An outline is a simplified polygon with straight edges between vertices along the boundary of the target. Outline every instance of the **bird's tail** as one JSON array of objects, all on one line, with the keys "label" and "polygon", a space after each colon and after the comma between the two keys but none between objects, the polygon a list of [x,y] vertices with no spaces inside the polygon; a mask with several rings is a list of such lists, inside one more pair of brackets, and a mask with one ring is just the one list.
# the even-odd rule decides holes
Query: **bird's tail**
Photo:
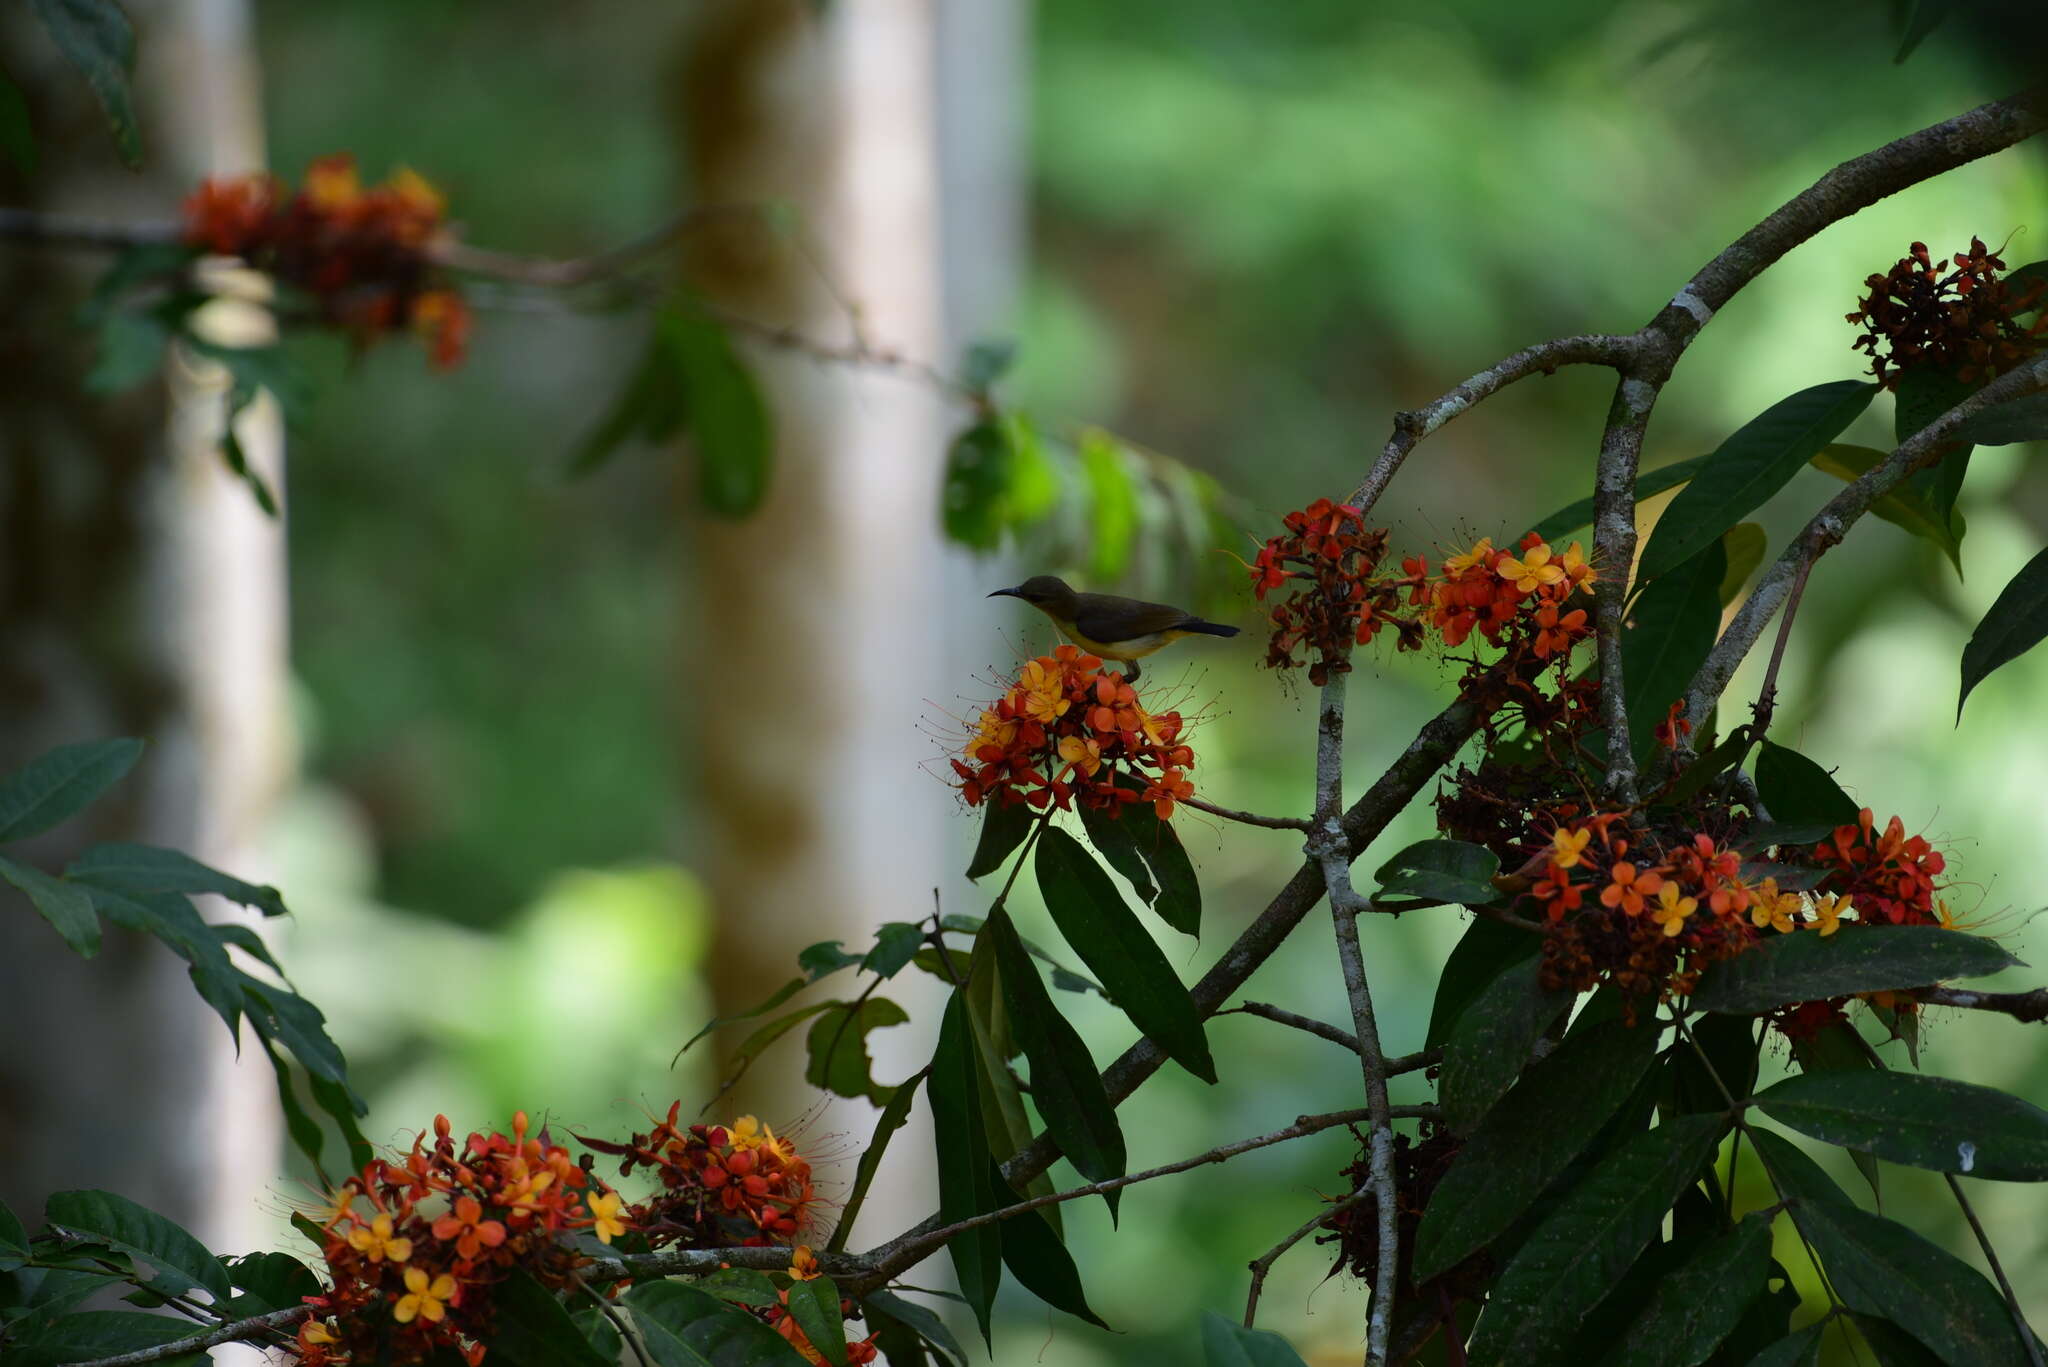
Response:
[{"label": "bird's tail", "polygon": [[1193,619],[1181,624],[1180,630],[1192,633],[1207,634],[1220,637],[1233,637],[1239,634],[1240,629],[1235,626],[1219,624],[1197,619]]}]

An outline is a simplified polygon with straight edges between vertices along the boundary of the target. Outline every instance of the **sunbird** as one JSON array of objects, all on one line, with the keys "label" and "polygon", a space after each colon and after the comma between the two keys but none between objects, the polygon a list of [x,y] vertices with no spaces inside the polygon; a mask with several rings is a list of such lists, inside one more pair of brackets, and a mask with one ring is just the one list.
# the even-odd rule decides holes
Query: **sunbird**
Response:
[{"label": "sunbird", "polygon": [[1093,655],[1124,663],[1126,680],[1136,680],[1140,673],[1139,659],[1190,633],[1229,638],[1239,634],[1239,628],[1207,621],[1178,607],[1108,594],[1078,592],[1058,577],[1039,574],[1012,588],[999,589],[987,597],[1016,596],[1048,616],[1065,639]]}]

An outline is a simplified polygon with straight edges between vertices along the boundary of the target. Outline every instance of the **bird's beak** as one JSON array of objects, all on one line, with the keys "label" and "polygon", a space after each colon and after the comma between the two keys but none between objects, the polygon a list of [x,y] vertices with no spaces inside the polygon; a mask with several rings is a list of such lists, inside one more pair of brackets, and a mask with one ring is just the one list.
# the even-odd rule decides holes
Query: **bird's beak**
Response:
[{"label": "bird's beak", "polygon": [[1003,588],[995,591],[985,596],[990,598],[1002,596],[1022,597],[1020,591],[1016,588]]}]

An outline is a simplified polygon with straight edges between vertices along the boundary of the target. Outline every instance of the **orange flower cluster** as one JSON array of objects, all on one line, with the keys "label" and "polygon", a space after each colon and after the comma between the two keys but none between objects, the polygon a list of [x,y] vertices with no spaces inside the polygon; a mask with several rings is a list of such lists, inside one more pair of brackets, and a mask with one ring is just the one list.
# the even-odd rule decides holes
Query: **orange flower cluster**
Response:
[{"label": "orange flower cluster", "polygon": [[621,1176],[643,1167],[656,1173],[662,1189],[652,1198],[627,1210],[630,1225],[643,1233],[650,1248],[674,1245],[692,1248],[785,1243],[798,1236],[812,1219],[817,1205],[810,1165],[790,1142],[748,1115],[729,1125],[680,1125],[678,1100],[652,1129],[621,1144],[578,1136],[591,1149],[621,1158]]},{"label": "orange flower cluster", "polygon": [[1250,568],[1256,597],[1263,602],[1273,591],[1292,585],[1286,597],[1271,608],[1272,633],[1265,665],[1278,670],[1299,667],[1297,652],[1307,651],[1310,682],[1318,686],[1351,668],[1348,658],[1352,646],[1368,644],[1384,627],[1393,626],[1401,649],[1419,649],[1423,641],[1420,621],[1400,613],[1402,580],[1376,577],[1387,548],[1387,532],[1366,529],[1360,509],[1322,499],[1283,518],[1286,532],[1265,542]]},{"label": "orange flower cluster", "polygon": [[427,250],[444,222],[445,204],[440,194],[416,173],[402,169],[381,185],[364,188],[351,155],[339,154],[312,162],[296,192],[266,173],[204,181],[184,204],[186,243],[216,254],[234,256],[311,296],[325,322],[346,331],[363,346],[396,329],[410,329],[423,340],[436,367],[450,368],[462,359],[471,321],[465,302],[436,269]]},{"label": "orange flower cluster", "polygon": [[1178,711],[1149,712],[1140,704],[1135,688],[1095,656],[1063,644],[1052,653],[1026,662],[1001,699],[982,711],[961,758],[950,761],[968,805],[992,801],[1071,810],[1076,799],[1096,810],[1139,801],[1151,802],[1161,819],[1170,819],[1176,804],[1194,795],[1186,772],[1196,762],[1192,749],[1181,740],[1185,722]]},{"label": "orange flower cluster", "polygon": [[528,1137],[528,1116],[518,1112],[510,1135],[472,1133],[458,1148],[445,1115],[436,1118],[432,1146],[422,1132],[401,1162],[374,1160],[332,1194],[319,1222],[331,1287],[308,1301],[316,1313],[301,1326],[296,1345],[298,1361],[311,1367],[345,1363],[418,1363],[452,1349],[473,1367],[482,1360],[493,1316],[492,1289],[517,1269],[550,1287],[564,1286],[577,1259],[563,1236],[586,1229],[607,1243],[626,1228],[619,1198],[544,1136]]},{"label": "orange flower cluster", "polygon": [[1851,346],[1870,354],[1873,373],[1882,386],[1895,389],[1899,372],[1924,369],[1945,373],[1966,384],[1978,384],[2012,368],[2038,350],[2048,323],[2048,310],[2040,311],[2030,324],[2021,324],[2015,316],[2040,308],[2048,282],[2036,278],[2018,287],[1998,275],[2006,263],[1974,236],[1968,250],[1951,258],[1955,269],[1944,274],[1923,243],[1913,242],[1908,256],[1900,259],[1886,275],[1870,275],[1866,281],[1867,294],[1845,319],[1865,329]]},{"label": "orange flower cluster", "polygon": [[[1487,537],[1444,562],[1441,576],[1427,584],[1427,591],[1428,621],[1450,648],[1463,644],[1475,630],[1491,645],[1506,644],[1512,630],[1527,639],[1529,650],[1539,660],[1566,654],[1574,644],[1592,633],[1588,612],[1582,607],[1568,607],[1569,600],[1581,589],[1590,589],[1598,576],[1575,541],[1561,555],[1533,532],[1523,538],[1516,551],[1495,548]],[[1426,561],[1403,561],[1415,573],[1426,572]]]},{"label": "orange flower cluster", "polygon": [[1863,808],[1855,825],[1843,825],[1810,852],[1810,863],[1832,871],[1823,884],[1854,903],[1865,921],[1918,925],[1941,924],[1947,919],[1936,897],[1935,878],[1945,871],[1945,857],[1920,836],[1905,837],[1900,817],[1892,816],[1881,836],[1876,833],[1872,809]]}]

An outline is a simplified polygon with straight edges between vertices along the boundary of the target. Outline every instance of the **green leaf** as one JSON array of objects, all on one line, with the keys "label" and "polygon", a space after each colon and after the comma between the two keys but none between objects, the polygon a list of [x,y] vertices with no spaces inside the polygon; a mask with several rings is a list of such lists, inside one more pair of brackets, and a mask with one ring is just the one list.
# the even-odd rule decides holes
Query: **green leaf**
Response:
[{"label": "green leaf", "polygon": [[[941,1222],[950,1224],[1000,1208],[990,1168],[992,1154],[981,1108],[980,1058],[963,994],[957,990],[949,999],[941,1023],[927,1090],[932,1109]],[[992,1223],[959,1233],[947,1242],[959,1286],[992,1348],[990,1309],[1001,1278],[1001,1225]]]},{"label": "green leaf", "polygon": [[1724,607],[1734,602],[1763,558],[1768,545],[1766,534],[1759,523],[1743,522],[1732,528],[1721,539],[1727,563],[1724,577],[1717,589],[1718,602]]},{"label": "green leaf", "polygon": [[[1098,1326],[1108,1328],[1088,1305],[1077,1266],[1041,1209],[1028,1210],[1004,1222],[1001,1250],[1003,1261],[1018,1283],[1049,1305]],[[999,1169],[991,1158],[992,1180],[1007,1204],[1014,1199],[1014,1193],[1003,1183]]]},{"label": "green leaf", "polygon": [[1285,1339],[1272,1332],[1248,1328],[1211,1310],[1205,1310],[1202,1315],[1201,1328],[1205,1367],[1304,1367],[1303,1361]]},{"label": "green leaf", "polygon": [[[808,947],[798,955],[798,965],[805,975],[787,981],[766,999],[752,1008],[736,1014],[711,1020],[686,1042],[679,1053],[686,1051],[702,1038],[723,1026],[759,1017],[777,1008],[801,990],[840,970],[861,963],[860,957],[837,952],[838,940]],[[813,1014],[830,1003],[807,1009],[807,1014]],[[791,1021],[775,1033],[777,1037],[795,1021]]]},{"label": "green leaf", "polygon": [[1754,854],[1778,847],[1797,847],[1814,845],[1830,837],[1841,823],[1826,821],[1795,823],[1770,821],[1754,823],[1738,842],[1738,847],[1743,853]]},{"label": "green leaf", "polygon": [[2005,1303],[1995,1289],[1973,1268],[1908,1228],[1856,1208],[1828,1203],[1801,1203],[1793,1207],[1794,1220],[1814,1248],[1838,1297],[1850,1310],[1896,1323],[1955,1367],[2022,1367],[2028,1360]]},{"label": "green leaf", "polygon": [[727,1267],[693,1280],[690,1284],[700,1290],[734,1304],[762,1307],[780,1305],[780,1287],[769,1274],[761,1270]]},{"label": "green leaf", "polygon": [[862,1297],[863,1308],[869,1312],[870,1322],[878,1314],[905,1326],[925,1341],[951,1357],[958,1367],[968,1367],[968,1356],[945,1324],[937,1315],[925,1307],[887,1290],[875,1290]]},{"label": "green leaf", "polygon": [[922,923],[888,922],[877,930],[876,944],[860,962],[861,969],[884,979],[892,978],[909,964],[924,943],[925,933]]},{"label": "green leaf", "polygon": [[227,1264],[231,1282],[242,1294],[235,1298],[236,1316],[246,1316],[297,1307],[308,1296],[320,1295],[323,1287],[316,1275],[299,1260],[281,1252],[263,1252],[231,1259]]},{"label": "green leaf", "polygon": [[[1691,480],[1706,466],[1711,456],[1699,456],[1639,474],[1635,486],[1635,498],[1639,501]],[[1545,541],[1554,542],[1567,533],[1589,526],[1594,517],[1594,499],[1589,496],[1569,504],[1539,521],[1532,530]]]},{"label": "green leaf", "polygon": [[1139,495],[1120,442],[1099,428],[1082,432],[1077,449],[1090,496],[1091,553],[1088,564],[1090,578],[1105,583],[1118,579],[1128,566],[1139,523]]},{"label": "green leaf", "polygon": [[1531,957],[1541,949],[1541,938],[1496,922],[1475,918],[1451,951],[1440,974],[1425,1039],[1425,1048],[1441,1047],[1465,1009],[1481,996],[1504,968]]},{"label": "green leaf", "polygon": [[180,1294],[196,1289],[206,1290],[219,1303],[230,1299],[233,1287],[223,1264],[186,1230],[167,1218],[119,1195],[94,1189],[54,1193],[46,1202],[45,1219],[52,1225],[99,1240],[156,1268],[157,1275],[144,1277],[145,1284],[154,1289]]},{"label": "green leaf", "polygon": [[1846,1318],[1853,1322],[1874,1356],[1879,1367],[1941,1367],[1943,1360],[1903,1329],[1886,1320],[1850,1313]]},{"label": "green leaf", "polygon": [[984,419],[958,434],[949,445],[942,486],[942,523],[949,538],[974,549],[986,551],[997,548],[1008,520],[1007,495],[1011,480],[1011,448],[997,420]]},{"label": "green leaf", "polygon": [[1903,64],[1929,34],[1947,18],[1952,5],[1952,0],[1913,0],[1902,30],[1900,45],[1894,57],[1894,64]]},{"label": "green leaf", "polygon": [[[1956,380],[1953,376],[1930,368],[1903,372],[1898,379],[1894,412],[1894,442],[1902,444],[1973,393],[1978,386]],[[1903,487],[1927,500],[1942,519],[1952,514],[1974,450],[1970,443],[1954,435],[1936,448],[1942,453],[1936,465],[1916,471]]]},{"label": "green leaf", "polygon": [[1632,1093],[1655,1054],[1657,1029],[1647,1024],[1634,1028],[1616,1019],[1576,1035],[1528,1071],[1484,1117],[1432,1193],[1414,1240],[1414,1279],[1423,1283],[1449,1270],[1505,1232],[1570,1165]]},{"label": "green leaf", "polygon": [[974,854],[966,872],[968,878],[977,879],[1000,869],[1027,836],[1038,816],[1024,803],[1010,803],[991,797],[984,804],[983,823]]},{"label": "green leaf", "polygon": [[1728,438],[1664,511],[1642,555],[1638,573],[1642,579],[1654,579],[1673,570],[1703,550],[1781,489],[1815,454],[1835,439],[1871,402],[1879,388],[1863,381],[1838,381],[1803,390],[1777,402]]},{"label": "green leaf", "polygon": [[1831,774],[1815,762],[1797,752],[1766,740],[1762,744],[1753,769],[1759,797],[1775,822],[1800,824],[1825,823],[1835,826],[1856,824],[1860,811],[1858,804],[1844,793]]},{"label": "green leaf", "polygon": [[19,87],[0,75],[0,147],[24,176],[33,176],[37,163],[37,150],[28,105]]},{"label": "green leaf", "polygon": [[184,854],[171,850],[138,844],[106,843],[92,846],[66,869],[67,877],[114,890],[135,893],[161,893],[216,894],[271,916],[285,915],[287,909],[277,888],[252,884],[209,867]]},{"label": "green leaf", "polygon": [[661,1280],[635,1284],[623,1297],[648,1350],[659,1367],[802,1367],[804,1360],[790,1343],[754,1315],[680,1282]]},{"label": "green leaf", "polygon": [[[1201,893],[1195,870],[1171,821],[1161,821],[1152,805],[1143,802],[1121,803],[1114,816],[1083,809],[1083,825],[1090,839],[1118,872],[1131,881],[1139,894],[1172,929],[1199,938],[1202,909]],[[1144,862],[1136,877],[1119,859],[1117,832],[1128,834],[1129,851]]]},{"label": "green leaf", "polygon": [[1985,976],[2020,962],[1993,941],[1951,930],[1920,926],[1850,928],[1827,937],[1808,930],[1769,938],[1741,955],[1710,965],[1689,999],[1694,1008],[1728,1013],[1756,1013],[1802,1002],[1871,991],[1908,989],[1951,979]]},{"label": "green leaf", "polygon": [[1115,808],[1103,810],[1082,806],[1081,811],[1082,824],[1089,842],[1117,874],[1121,875],[1132,887],[1141,901],[1149,905],[1157,897],[1159,889],[1152,879],[1148,867],[1133,838],[1130,829],[1120,818],[1124,807],[1136,807],[1144,804],[1121,804]]},{"label": "green leaf", "polygon": [[283,1053],[266,1041],[264,1051],[273,1068],[280,1107],[284,1114],[288,1134],[294,1147],[305,1155],[324,1188],[332,1186],[320,1162],[324,1144],[324,1135],[318,1123],[302,1104],[297,1095],[290,1066]]},{"label": "green leaf", "polygon": [[2048,548],[2031,559],[2006,586],[1973,633],[1963,652],[1957,716],[1959,722],[1962,708],[1973,689],[1992,672],[2031,649],[2048,635]]},{"label": "green leaf", "polygon": [[32,904],[75,952],[88,959],[98,952],[101,936],[99,922],[89,893],[32,867],[0,856],[0,876],[28,896]]},{"label": "green leaf", "polygon": [[[236,969],[250,1023],[263,1038],[276,1040],[288,1047],[313,1078],[340,1084],[346,1084],[346,1063],[340,1049],[326,1032],[323,1014],[311,1002],[287,989],[268,984]],[[359,1103],[356,1114],[365,1113]]]},{"label": "green leaf", "polygon": [[766,495],[772,475],[773,439],[768,409],[753,372],[736,352],[724,327],[709,316],[675,309],[664,316],[661,325],[677,366],[698,460],[698,490],[701,503],[709,512],[734,519],[756,511]]},{"label": "green leaf", "polygon": [[590,1303],[571,1313],[572,1321],[591,1351],[607,1364],[619,1364],[624,1343],[619,1331],[601,1307]]},{"label": "green leaf", "polygon": [[[986,933],[991,937],[1012,1029],[1030,1065],[1033,1102],[1067,1159],[1092,1183],[1123,1176],[1127,1170],[1125,1138],[1087,1046],[1071,1023],[1057,1011],[1006,911],[999,907],[990,913]],[[1114,1191],[1105,1196],[1114,1219],[1117,1204]]]},{"label": "green leaf", "polygon": [[1017,343],[1015,338],[979,338],[970,342],[964,354],[961,370],[961,383],[972,392],[984,393],[1010,369],[1016,357]]},{"label": "green leaf", "polygon": [[2003,402],[1981,411],[1960,425],[1955,434],[1958,439],[1984,445],[2006,445],[2048,439],[2048,395],[2036,393]]},{"label": "green leaf", "polygon": [[1821,1359],[1822,1337],[1828,1325],[1824,1322],[1814,1324],[1767,1348],[1750,1360],[1748,1367],[1818,1367]]},{"label": "green leaf", "polygon": [[1600,1302],[1659,1230],[1665,1211],[1697,1181],[1727,1123],[1720,1116],[1680,1116],[1633,1138],[1602,1160],[1530,1235],[1499,1278],[1470,1345],[1471,1367],[1539,1361],[1568,1342],[1580,1318]]},{"label": "green leaf", "polygon": [[1774,1120],[1816,1139],[1903,1165],[1999,1180],[2048,1181],[2048,1111],[1995,1089],[1940,1077],[1873,1069],[1813,1072],[1791,1077],[1759,1094],[1755,1104]]},{"label": "green leaf", "polygon": [[1688,1028],[1692,1044],[1680,1041],[1673,1051],[1670,1064],[1671,1102],[1678,1112],[1725,1113],[1731,1096],[1738,1102],[1749,1096],[1755,1085],[1759,1066],[1759,1047],[1752,1018],[1709,1014],[1695,1017]]},{"label": "green leaf", "polygon": [[53,749],[0,781],[0,843],[22,839],[58,825],[86,807],[126,774],[142,753],[143,742],[131,738],[72,744]]},{"label": "green leaf", "polygon": [[1214,1084],[1216,1077],[1199,1010],[1154,940],[1124,902],[1110,878],[1079,843],[1057,827],[1048,827],[1036,846],[1034,868],[1043,899],[1061,933],[1123,1012],[1173,1059],[1202,1080]]},{"label": "green leaf", "polygon": [[1480,845],[1454,840],[1425,840],[1408,846],[1380,867],[1374,875],[1380,886],[1371,898],[1373,906],[1397,911],[1444,904],[1485,905],[1499,900],[1500,894],[1491,881],[1500,866],[1497,856]]},{"label": "green leaf", "polygon": [[1446,1122],[1457,1132],[1471,1132],[1520,1075],[1536,1041],[1573,999],[1571,991],[1540,986],[1541,959],[1531,958],[1511,963],[1462,1011],[1445,1041],[1440,1094]]},{"label": "green leaf", "polygon": [[[1814,1033],[1791,1040],[1791,1052],[1803,1073],[1815,1075],[1844,1070],[1862,1072],[1880,1067],[1880,1062],[1853,1025],[1844,1019],[1829,1021]],[[1874,1200],[1882,1206],[1881,1171],[1877,1159],[1866,1151],[1850,1150],[1849,1155],[1870,1189]]]},{"label": "green leaf", "polygon": [[[1940,547],[1961,576],[1960,545],[1964,525],[1960,513],[1952,510],[1945,518],[1935,507],[1926,491],[1908,483],[1897,486],[1870,506],[1870,513]],[[1888,458],[1888,453],[1864,446],[1834,443],[1815,455],[1811,462],[1815,468],[1850,483]]]},{"label": "green leaf", "polygon": [[1630,610],[1631,623],[1622,636],[1622,676],[1626,684],[1632,748],[1639,760],[1647,757],[1655,742],[1655,728],[1667,718],[1671,704],[1680,698],[1713,647],[1723,611],[1719,592],[1727,574],[1728,558],[1722,541],[1714,540],[1669,572],[1648,584]]},{"label": "green leaf", "polygon": [[[134,1311],[85,1311],[52,1320],[35,1331],[26,1341],[9,1343],[6,1361],[9,1367],[51,1367],[63,1363],[80,1363],[159,1347],[205,1332],[201,1326],[179,1318]],[[209,1361],[209,1355],[200,1351],[155,1361],[170,1367],[199,1367]]]},{"label": "green leaf", "polygon": [[892,1092],[877,1121],[869,1142],[858,1159],[854,1183],[841,1210],[826,1250],[836,1252],[843,1250],[877,1172],[882,1158],[893,1135],[906,1122],[919,1085],[928,1076],[928,1069],[914,1074]]},{"label": "green leaf", "polygon": [[837,1286],[828,1278],[821,1276],[811,1279],[794,1281],[788,1289],[787,1308],[804,1336],[831,1367],[846,1367],[846,1338],[840,1310],[840,1296]]},{"label": "green leaf", "polygon": [[4,1203],[0,1201],[0,1255],[19,1256],[27,1253],[29,1242],[27,1233],[19,1219]]},{"label": "green leaf", "polygon": [[341,1132],[349,1153],[351,1169],[359,1171],[373,1158],[371,1148],[356,1123],[358,1116],[367,1112],[367,1106],[346,1083],[309,1075],[309,1087],[319,1108],[335,1121]]},{"label": "green leaf", "polygon": [[866,1038],[871,1031],[904,1023],[910,1018],[897,1003],[877,995],[860,1002],[827,1004],[828,1009],[813,1022],[806,1038],[808,1061],[805,1077],[808,1083],[841,1096],[867,1099],[878,1106],[886,1103],[894,1088],[877,1082],[872,1077],[873,1061],[866,1048]]},{"label": "green leaf", "polygon": [[141,141],[128,83],[136,61],[136,41],[130,21],[115,0],[31,0],[33,9],[70,64],[83,76],[102,109],[122,160],[133,170],[142,164]]},{"label": "green leaf", "polygon": [[1692,1367],[1701,1362],[1735,1329],[1750,1301],[1763,1290],[1770,1261],[1772,1214],[1760,1212],[1745,1217],[1733,1230],[1705,1246],[1671,1274],[1659,1280],[1647,1304],[1607,1360],[1614,1367]]},{"label": "green leaf", "polygon": [[516,1270],[492,1286],[489,1294],[493,1317],[490,1356],[508,1363],[530,1367],[609,1367],[610,1363],[599,1356],[560,1299],[523,1270]]},{"label": "green leaf", "polygon": [[658,319],[634,372],[601,421],[579,444],[569,470],[573,476],[589,474],[607,462],[626,441],[638,437],[652,444],[667,441],[681,431],[687,412],[677,335],[664,316]]}]

